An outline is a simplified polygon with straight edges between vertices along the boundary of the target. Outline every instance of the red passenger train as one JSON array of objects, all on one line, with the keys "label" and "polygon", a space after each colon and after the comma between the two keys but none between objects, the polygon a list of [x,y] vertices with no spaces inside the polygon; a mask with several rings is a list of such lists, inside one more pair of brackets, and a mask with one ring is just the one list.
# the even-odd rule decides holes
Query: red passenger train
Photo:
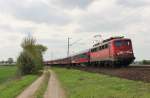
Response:
[{"label": "red passenger train", "polygon": [[122,66],[126,67],[131,63],[133,62],[135,58],[134,55],[132,45],[132,43],[130,39],[122,37],[112,37],[108,39],[107,39],[100,43],[95,44],[92,48],[86,51],[66,58],[55,60],[45,62],[46,64],[51,65],[59,65],[61,66],[66,65],[75,66],[84,65],[82,64],[89,66],[109,67],[122,67]]}]

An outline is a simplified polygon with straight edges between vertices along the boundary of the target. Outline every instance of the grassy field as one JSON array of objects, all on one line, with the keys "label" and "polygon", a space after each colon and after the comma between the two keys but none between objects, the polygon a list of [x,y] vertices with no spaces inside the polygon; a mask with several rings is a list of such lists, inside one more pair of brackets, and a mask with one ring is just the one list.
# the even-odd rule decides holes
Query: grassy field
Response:
[{"label": "grassy field", "polygon": [[26,87],[32,83],[38,76],[36,75],[28,75],[21,78],[16,78],[16,72],[17,68],[14,66],[0,66],[0,98],[14,98],[26,88],[24,87]]},{"label": "grassy field", "polygon": [[15,80],[11,82],[2,88],[0,90],[0,98],[14,98],[24,90],[25,88],[26,87],[34,81],[37,77],[36,75],[28,75],[21,78],[22,79]]},{"label": "grassy field", "polygon": [[65,89],[68,96],[68,98],[150,98],[150,85],[149,83],[145,83],[134,81],[122,79],[116,77],[112,77],[105,75],[93,73],[86,72],[72,69],[58,68],[52,68],[57,74],[60,81]]},{"label": "grassy field", "polygon": [[10,80],[16,76],[16,72],[17,68],[14,66],[0,66],[0,86],[3,82],[4,83],[9,80]]}]

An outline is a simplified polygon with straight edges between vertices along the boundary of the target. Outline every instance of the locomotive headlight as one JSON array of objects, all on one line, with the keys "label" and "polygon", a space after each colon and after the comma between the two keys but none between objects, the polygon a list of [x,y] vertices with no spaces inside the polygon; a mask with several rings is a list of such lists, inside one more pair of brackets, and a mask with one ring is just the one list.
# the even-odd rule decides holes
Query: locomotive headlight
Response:
[{"label": "locomotive headlight", "polygon": [[120,52],[116,53],[117,57],[118,56],[122,54],[121,50]]},{"label": "locomotive headlight", "polygon": [[118,56],[121,54],[119,53],[115,54]]},{"label": "locomotive headlight", "polygon": [[126,53],[132,54],[134,52],[130,51],[126,51]]},{"label": "locomotive headlight", "polygon": [[119,55],[123,54],[123,51],[121,51],[116,54]]},{"label": "locomotive headlight", "polygon": [[129,50],[130,51],[120,51],[116,53],[117,56],[125,54],[132,54],[133,52]]}]

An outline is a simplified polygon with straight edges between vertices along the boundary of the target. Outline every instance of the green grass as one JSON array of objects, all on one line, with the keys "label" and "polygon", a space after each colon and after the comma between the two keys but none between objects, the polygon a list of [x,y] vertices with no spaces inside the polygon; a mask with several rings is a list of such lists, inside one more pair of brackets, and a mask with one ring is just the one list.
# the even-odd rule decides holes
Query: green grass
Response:
[{"label": "green grass", "polygon": [[122,79],[105,75],[95,73],[91,73],[77,70],[73,69],[57,68],[52,68],[57,74],[59,79],[61,82],[68,96],[68,98],[150,98],[150,84],[148,83],[139,82],[130,80]]},{"label": "green grass", "polygon": [[1,85],[2,84],[6,82],[6,81],[10,80],[16,76],[16,70],[17,70],[16,66],[0,66],[0,87]]},{"label": "green grass", "polygon": [[17,78],[16,74],[17,70],[17,67],[15,66],[0,66],[0,98],[14,98],[24,90],[25,88],[26,87],[34,81],[38,76],[36,75],[28,75],[21,78]]},{"label": "green grass", "polygon": [[37,77],[37,75],[29,75],[25,76],[20,79],[9,82],[10,83],[4,86],[0,89],[0,98],[14,98],[24,90],[25,88],[26,87],[34,81]]},{"label": "green grass", "polygon": [[36,92],[34,96],[34,98],[43,98],[45,92],[47,88],[50,74],[50,72],[48,71],[43,74],[45,74],[43,83],[41,84],[39,88]]}]

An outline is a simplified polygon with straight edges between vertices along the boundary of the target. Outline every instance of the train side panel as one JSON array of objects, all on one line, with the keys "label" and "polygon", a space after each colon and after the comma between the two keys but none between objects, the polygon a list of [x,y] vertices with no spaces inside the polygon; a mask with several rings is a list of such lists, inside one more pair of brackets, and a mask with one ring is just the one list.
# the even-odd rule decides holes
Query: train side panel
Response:
[{"label": "train side panel", "polygon": [[90,55],[90,60],[91,62],[98,61],[102,61],[110,59],[109,58],[110,53],[109,52],[109,48],[106,48],[106,49],[99,51],[95,52],[91,52]]},{"label": "train side panel", "polygon": [[90,59],[89,56],[90,56],[89,51],[87,52],[76,55],[71,58],[72,64],[79,64],[84,63],[88,63]]}]

